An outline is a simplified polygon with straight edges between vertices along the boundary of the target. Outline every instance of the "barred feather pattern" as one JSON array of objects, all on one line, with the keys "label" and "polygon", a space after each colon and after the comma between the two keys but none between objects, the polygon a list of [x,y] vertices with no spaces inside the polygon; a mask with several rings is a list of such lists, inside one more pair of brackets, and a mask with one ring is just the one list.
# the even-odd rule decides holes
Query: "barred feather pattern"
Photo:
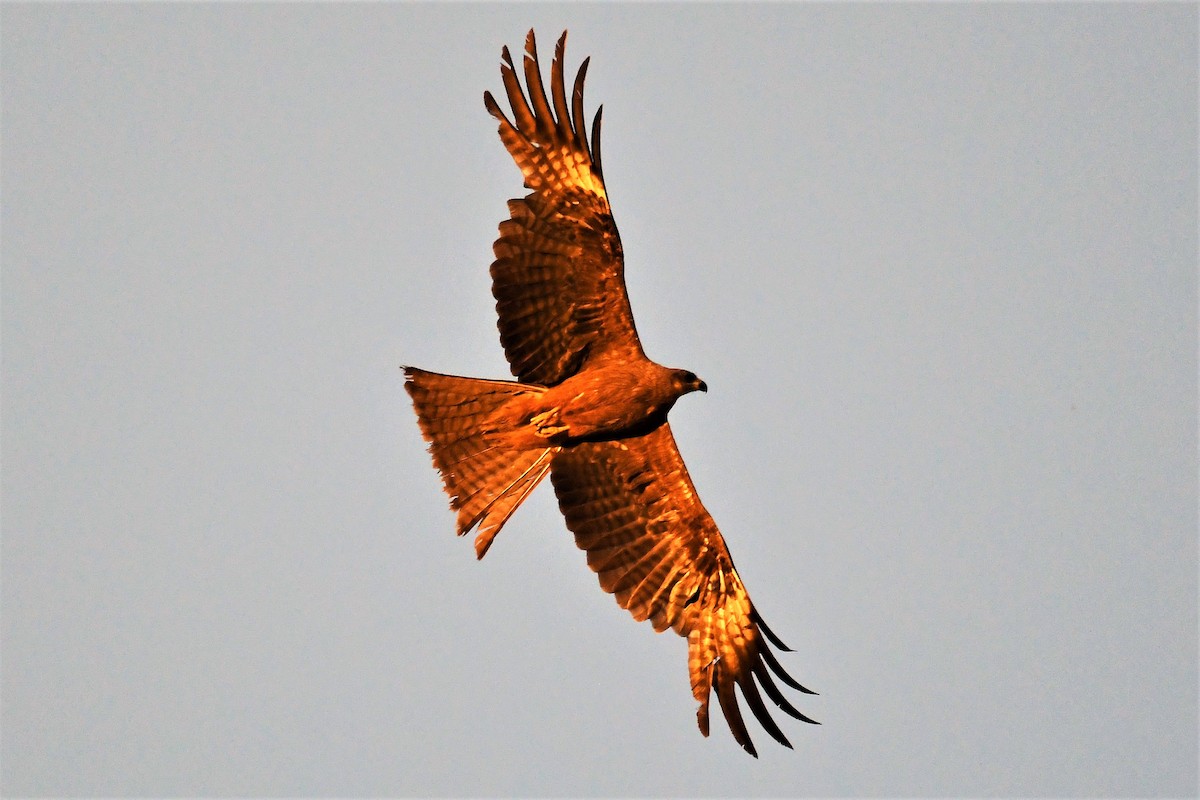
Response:
[{"label": "barred feather pattern", "polygon": [[502,431],[489,430],[489,421],[500,408],[515,397],[526,394],[542,394],[545,388],[520,383],[453,376],[407,367],[405,387],[413,401],[422,434],[430,444],[430,453],[442,479],[457,519],[457,532],[461,536],[478,527],[475,545],[477,557],[482,558],[503,525],[548,472],[553,455],[559,448],[515,450],[503,444]]},{"label": "barred feather pattern", "polygon": [[759,688],[784,712],[802,721],[814,722],[793,707],[774,682],[775,677],[802,692],[810,693],[784,671],[769,649],[767,639],[786,649],[763,625],[733,564],[722,535],[697,496],[667,424],[648,434],[620,441],[581,444],[558,453],[552,461],[552,481],[565,519],[603,588],[638,620],[649,620],[657,632],[670,628],[687,638],[689,675],[695,699],[699,702],[698,725],[704,736],[709,734],[709,701],[713,691],[736,741],[748,752],[757,756],[733,688],[738,687],[746,703],[767,732],[782,745],[792,747],[766,709]]},{"label": "barred feather pattern", "polygon": [[509,120],[489,91],[484,104],[499,123],[499,135],[533,193],[508,202],[510,219],[501,223],[491,268],[501,340],[514,375],[521,381],[545,385],[557,384],[589,363],[608,358],[644,358],[630,310],[623,278],[623,251],[609,204],[599,159],[600,112],[596,115],[589,144],[583,109],[583,85],[588,61],[579,68],[568,107],[563,71],[566,33],[558,40],[551,68],[551,100],[543,84],[533,31],[529,32],[522,66],[528,97],[507,47],[503,49],[501,71],[513,118]]}]

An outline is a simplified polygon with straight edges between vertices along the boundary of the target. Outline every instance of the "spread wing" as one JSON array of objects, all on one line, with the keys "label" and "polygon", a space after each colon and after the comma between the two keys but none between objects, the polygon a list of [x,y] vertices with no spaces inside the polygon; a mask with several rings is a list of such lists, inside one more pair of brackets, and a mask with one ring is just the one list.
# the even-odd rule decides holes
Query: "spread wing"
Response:
[{"label": "spread wing", "polygon": [[583,108],[583,84],[588,62],[584,61],[577,74],[568,108],[563,72],[565,32],[558,41],[551,69],[551,100],[546,97],[532,29],[527,36],[523,67],[528,99],[507,47],[503,48],[501,71],[513,117],[510,122],[490,93],[485,92],[485,106],[498,121],[500,138],[522,172],[529,196],[508,201],[510,218],[501,223],[491,270],[501,341],[514,375],[522,382],[554,385],[578,371],[585,362],[613,357],[629,360],[645,357],[637,337],[624,284],[621,242],[611,213],[600,164],[600,110],[595,116],[589,145]]},{"label": "spread wing", "polygon": [[785,746],[792,747],[769,714],[758,687],[784,712],[806,722],[815,722],[794,709],[776,685],[772,675],[799,691],[812,694],[784,672],[767,644],[788,649],[761,621],[738,575],[719,530],[699,500],[669,428],[665,424],[648,435],[619,441],[580,444],[554,455],[551,478],[566,522],[605,589],[639,621],[650,620],[657,632],[669,627],[688,639],[688,665],[693,692],[700,705],[697,714],[701,733],[709,735],[709,698],[713,689],[735,739],[749,754],[757,755],[743,720],[734,691],[735,684],[755,716],[771,736]]}]

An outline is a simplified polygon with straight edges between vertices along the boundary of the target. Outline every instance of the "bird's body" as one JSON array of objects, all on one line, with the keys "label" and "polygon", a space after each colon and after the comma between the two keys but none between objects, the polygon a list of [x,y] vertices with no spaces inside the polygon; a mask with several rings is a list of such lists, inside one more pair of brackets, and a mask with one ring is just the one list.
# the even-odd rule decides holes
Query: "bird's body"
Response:
[{"label": "bird's body", "polygon": [[406,387],[456,513],[459,535],[476,528],[475,550],[481,559],[515,509],[549,473],[566,522],[600,582],[638,620],[649,620],[658,632],[670,628],[688,639],[689,670],[701,731],[708,735],[708,702],[713,690],[737,742],[756,755],[738,707],[734,685],[772,737],[790,747],[759,695],[759,685],[780,710],[811,723],[786,700],[771,675],[806,693],[779,665],[766,643],[787,649],[765,626],[746,593],[719,530],[699,500],[670,431],[667,415],[681,395],[708,388],[692,372],[664,367],[647,358],[638,339],[624,285],[621,243],[609,206],[599,157],[600,113],[595,116],[590,143],[584,125],[582,93],[586,59],[568,99],[562,72],[565,33],[558,43],[551,69],[551,96],[546,96],[531,30],[523,63],[527,98],[506,47],[501,73],[515,120],[511,123],[488,92],[484,104],[500,123],[499,134],[533,192],[509,203],[510,218],[501,223],[491,270],[502,342],[517,382],[467,378],[406,368]]},{"label": "bird's body", "polygon": [[519,432],[528,446],[551,445],[569,447],[582,442],[621,439],[650,432],[666,422],[667,413],[684,393],[708,388],[696,376],[686,371],[670,369],[649,361],[637,363],[614,363],[576,374],[541,393],[524,395],[502,407],[497,419],[499,429]]}]

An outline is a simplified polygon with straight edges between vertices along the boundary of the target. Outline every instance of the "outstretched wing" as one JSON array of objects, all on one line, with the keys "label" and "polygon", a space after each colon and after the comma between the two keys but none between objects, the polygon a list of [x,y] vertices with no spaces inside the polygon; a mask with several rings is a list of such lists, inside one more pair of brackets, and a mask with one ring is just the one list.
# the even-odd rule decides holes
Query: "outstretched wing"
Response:
[{"label": "outstretched wing", "polygon": [[584,61],[576,75],[569,109],[562,70],[566,33],[558,40],[551,69],[551,102],[543,86],[533,30],[527,36],[523,68],[528,94],[527,100],[507,46],[502,51],[501,73],[513,115],[511,122],[488,91],[484,96],[486,108],[499,122],[499,135],[533,193],[508,202],[511,218],[501,223],[491,270],[501,341],[514,375],[522,382],[555,385],[576,372],[585,363],[615,357],[623,359],[644,358],[635,329],[623,279],[623,256],[619,236],[610,210],[600,163],[600,110],[595,116],[589,145],[583,108],[583,84],[588,61]]},{"label": "outstretched wing", "polygon": [[800,721],[815,722],[794,709],[776,685],[772,675],[797,690],[812,694],[784,672],[767,643],[788,650],[760,619],[738,575],[719,530],[699,500],[669,428],[665,424],[648,435],[619,441],[581,444],[555,454],[551,467],[552,481],[566,522],[605,589],[639,621],[650,620],[657,632],[669,627],[688,639],[688,665],[693,692],[700,705],[697,714],[701,733],[709,735],[709,699],[713,689],[735,739],[749,754],[757,755],[743,720],[733,688],[736,684],[754,715],[776,741],[792,747],[769,714],[758,687],[782,710]]}]

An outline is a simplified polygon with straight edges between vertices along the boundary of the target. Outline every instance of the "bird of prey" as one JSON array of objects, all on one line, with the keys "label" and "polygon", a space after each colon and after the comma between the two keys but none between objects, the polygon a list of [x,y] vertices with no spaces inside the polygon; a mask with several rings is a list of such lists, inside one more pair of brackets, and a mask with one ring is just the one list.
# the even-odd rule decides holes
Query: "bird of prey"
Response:
[{"label": "bird of prey", "polygon": [[568,98],[564,80],[565,31],[555,47],[547,96],[532,29],[527,35],[522,78],[506,46],[502,51],[501,75],[512,113],[511,121],[488,91],[483,100],[530,193],[508,202],[509,218],[501,222],[490,271],[501,342],[516,381],[459,377],[405,367],[405,386],[457,517],[458,535],[476,529],[476,555],[481,559],[506,521],[549,472],[562,514],[602,587],[639,621],[649,620],[658,633],[669,628],[687,639],[689,672],[701,734],[709,734],[709,700],[713,690],[736,742],[757,758],[735,694],[735,685],[756,718],[776,742],[792,747],[769,713],[759,689],[781,710],[801,721],[814,722],[792,706],[774,680],[813,695],[783,670],[768,644],[788,650],[763,622],[749,597],[716,524],[699,500],[667,422],[667,414],[682,395],[708,387],[691,371],[665,367],[648,359],[639,341],[624,284],[622,248],[605,187],[600,148],[601,106],[594,118],[589,139],[583,108],[583,84],[589,60],[583,60]]}]

